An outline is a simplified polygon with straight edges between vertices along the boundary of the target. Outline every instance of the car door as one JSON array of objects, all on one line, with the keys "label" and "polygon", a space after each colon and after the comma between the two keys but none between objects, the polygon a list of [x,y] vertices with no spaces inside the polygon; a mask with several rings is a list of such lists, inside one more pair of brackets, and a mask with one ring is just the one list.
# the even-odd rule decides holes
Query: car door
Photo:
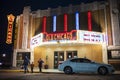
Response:
[{"label": "car door", "polygon": [[[76,59],[72,59],[70,63],[72,63],[69,65],[71,65],[74,72],[78,72],[79,70],[80,65],[79,67],[80,64],[79,61],[76,57]],[[80,69],[81,69],[81,68],[80,67]]]},{"label": "car door", "polygon": [[80,72],[91,72],[95,69],[94,68],[95,65],[91,63],[91,61],[87,59],[81,58],[80,58],[76,61],[77,71]]},{"label": "car door", "polygon": [[76,69],[77,71],[75,72],[83,72],[85,68],[84,69],[84,64],[80,61],[82,60],[78,58],[76,61]]},{"label": "car door", "polygon": [[87,66],[88,64],[87,71],[92,72],[98,71],[97,70],[97,65],[93,62],[89,62],[88,61]]},{"label": "car door", "polygon": [[81,62],[80,60],[82,67],[83,70],[81,71],[86,72],[91,72],[95,71],[96,67],[96,65],[88,59],[81,59]]},{"label": "car door", "polygon": [[85,62],[84,58],[80,58],[79,61],[80,61],[79,66],[79,71],[82,72],[86,72],[87,71],[89,66],[87,62]]}]

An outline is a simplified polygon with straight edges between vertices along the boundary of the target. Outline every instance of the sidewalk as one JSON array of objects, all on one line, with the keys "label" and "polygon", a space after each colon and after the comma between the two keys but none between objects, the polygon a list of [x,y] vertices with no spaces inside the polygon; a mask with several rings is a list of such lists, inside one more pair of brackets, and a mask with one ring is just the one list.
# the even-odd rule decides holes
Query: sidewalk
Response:
[{"label": "sidewalk", "polygon": [[[23,72],[24,70],[25,69],[15,68],[11,68],[9,69],[0,69],[0,72]],[[45,73],[64,73],[62,72],[57,69],[42,69],[42,72]],[[36,66],[34,69],[35,74],[36,73],[40,72],[39,71],[39,70]],[[30,71],[31,71],[29,67],[28,69]]]},{"label": "sidewalk", "polygon": [[[0,72],[23,72],[25,70],[17,68],[12,68],[10,69],[0,69]],[[42,69],[42,73],[65,73],[61,71],[60,71],[57,69]],[[34,73],[39,73],[39,70],[36,66],[34,69]],[[112,74],[120,74],[120,71],[116,71]],[[30,68],[28,68],[29,70],[30,72]]]}]

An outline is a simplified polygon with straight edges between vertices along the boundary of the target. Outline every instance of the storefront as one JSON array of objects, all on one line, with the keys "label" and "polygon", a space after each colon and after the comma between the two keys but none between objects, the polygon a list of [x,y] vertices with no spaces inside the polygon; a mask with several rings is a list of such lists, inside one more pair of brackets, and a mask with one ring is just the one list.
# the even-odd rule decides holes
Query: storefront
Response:
[{"label": "storefront", "polygon": [[116,4],[118,0],[113,1],[109,0],[107,4],[104,1],[88,3],[84,3],[79,5],[69,5],[68,7],[64,7],[50,8],[43,10],[37,9],[39,10],[33,11],[32,11],[30,6],[28,6],[24,7],[23,13],[17,16],[16,21],[14,45],[13,61],[13,65],[14,67],[18,66],[22,63],[23,59],[24,54],[28,53],[30,57],[30,61],[35,63],[35,67],[39,64],[37,62],[40,57],[44,60],[44,65],[46,64],[51,68],[56,69],[59,63],[68,59],[68,58],[79,57],[85,57],[98,62],[108,63],[117,66],[115,67],[119,67],[120,59],[119,55],[120,53],[120,45],[119,47],[120,42],[120,38],[118,38],[119,34],[119,25],[118,15],[113,14],[113,11],[115,7],[117,9],[118,4],[114,5],[114,1]]},{"label": "storefront", "polygon": [[[42,33],[38,35],[33,37],[31,40],[31,47],[34,48],[34,62],[36,67],[38,63],[36,62],[40,59],[38,58],[42,58],[44,61],[44,65],[48,64],[48,68],[57,69],[58,65],[59,64],[64,61],[70,58],[81,57],[89,58],[90,59],[99,62],[103,62],[107,63],[107,54],[104,47],[105,47],[105,38],[103,33],[93,32],[87,31],[83,31],[77,30],[79,31],[74,31],[62,33],[53,33],[51,38],[51,34],[43,33],[42,35]],[[71,38],[70,36],[69,34],[71,34]],[[60,36],[61,34],[61,38]]]},{"label": "storefront", "polygon": [[30,62],[33,61],[34,57],[34,54],[32,50],[28,49],[29,50],[16,49],[15,51],[14,49],[13,60],[13,66],[16,67],[20,68],[23,64],[24,59],[25,55],[26,57],[27,55],[30,60]]}]

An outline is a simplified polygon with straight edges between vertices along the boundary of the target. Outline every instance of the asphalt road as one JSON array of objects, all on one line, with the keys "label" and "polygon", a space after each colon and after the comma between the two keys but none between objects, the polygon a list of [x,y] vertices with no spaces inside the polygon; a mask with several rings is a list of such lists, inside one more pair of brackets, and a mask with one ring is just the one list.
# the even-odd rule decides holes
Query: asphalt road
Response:
[{"label": "asphalt road", "polygon": [[0,80],[120,80],[120,74],[105,75],[105,76],[94,74],[76,74],[68,75],[64,74],[52,73],[29,73],[25,74],[22,72],[0,72]]}]

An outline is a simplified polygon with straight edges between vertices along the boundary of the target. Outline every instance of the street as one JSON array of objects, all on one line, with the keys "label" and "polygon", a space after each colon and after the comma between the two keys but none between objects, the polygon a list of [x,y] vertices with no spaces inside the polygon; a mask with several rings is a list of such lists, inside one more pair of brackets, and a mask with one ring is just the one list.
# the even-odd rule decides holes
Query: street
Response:
[{"label": "street", "polygon": [[24,74],[23,72],[0,72],[0,80],[120,80],[120,74],[105,75],[105,76],[94,74],[74,74],[68,75],[61,73],[28,73]]}]

